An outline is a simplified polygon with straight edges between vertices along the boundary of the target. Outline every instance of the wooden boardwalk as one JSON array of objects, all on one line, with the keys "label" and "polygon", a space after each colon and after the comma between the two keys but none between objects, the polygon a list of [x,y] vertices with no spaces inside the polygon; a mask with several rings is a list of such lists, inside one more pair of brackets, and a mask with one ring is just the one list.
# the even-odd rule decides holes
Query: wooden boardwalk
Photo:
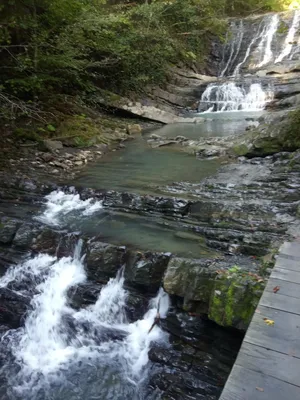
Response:
[{"label": "wooden boardwalk", "polygon": [[[221,396],[219,400],[300,400],[300,242],[284,243],[281,248],[277,261],[245,337],[236,361]],[[267,325],[264,318],[274,321],[274,325]],[[278,286],[279,290],[274,294],[274,288]]]}]

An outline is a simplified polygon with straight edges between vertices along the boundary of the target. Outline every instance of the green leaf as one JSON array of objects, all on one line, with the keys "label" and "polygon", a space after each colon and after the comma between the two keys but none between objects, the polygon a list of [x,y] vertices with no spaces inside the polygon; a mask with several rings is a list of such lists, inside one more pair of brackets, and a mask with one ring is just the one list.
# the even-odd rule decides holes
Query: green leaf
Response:
[{"label": "green leaf", "polygon": [[53,132],[57,131],[56,130],[56,129],[53,125],[49,124],[47,126],[48,131]]}]

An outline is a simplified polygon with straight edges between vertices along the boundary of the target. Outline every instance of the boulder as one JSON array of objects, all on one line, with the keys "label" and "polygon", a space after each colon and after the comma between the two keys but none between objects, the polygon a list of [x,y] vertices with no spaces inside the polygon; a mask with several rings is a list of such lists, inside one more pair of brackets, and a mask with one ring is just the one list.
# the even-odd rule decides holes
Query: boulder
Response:
[{"label": "boulder", "polygon": [[244,274],[242,270],[234,269],[235,268],[217,276],[215,280],[209,306],[209,318],[221,326],[232,327],[245,331],[248,327],[250,323],[254,312],[258,304],[266,283],[265,280],[253,274]]},{"label": "boulder", "polygon": [[72,287],[68,292],[68,296],[70,305],[75,309],[79,309],[92,304],[96,303],[103,285],[98,283],[90,282],[86,282],[79,285]]},{"label": "boulder", "polygon": [[141,126],[138,124],[131,124],[127,125],[127,133],[130,135],[141,134],[142,130]]},{"label": "boulder", "polygon": [[53,154],[48,152],[47,154],[47,152],[43,154],[42,153],[41,158],[44,160],[42,161],[49,162],[54,160],[54,158]]},{"label": "boulder", "polygon": [[15,236],[19,226],[19,222],[15,220],[6,218],[3,218],[0,223],[0,243],[5,244],[11,244]]},{"label": "boulder", "polygon": [[40,252],[47,253],[50,255],[56,255],[57,250],[61,239],[61,233],[57,231],[56,231],[46,228],[38,235],[34,244],[32,247],[35,250]]},{"label": "boulder", "polygon": [[0,288],[0,300],[1,304],[0,311],[0,325],[4,324],[5,325],[15,329],[21,326],[23,318],[29,306],[30,298],[26,296],[18,294],[14,291],[7,288]]},{"label": "boulder", "polygon": [[283,151],[294,151],[300,148],[299,121],[300,121],[300,111],[296,110],[289,113],[279,113],[271,114],[265,118],[259,126],[255,129],[238,136],[235,140],[233,145],[229,151],[239,156],[246,156],[250,157],[271,155]]},{"label": "boulder", "polygon": [[166,271],[163,283],[165,291],[171,295],[174,295],[183,299],[182,309],[199,314],[208,314],[209,318],[222,326],[229,327],[233,327],[243,331],[246,330],[250,323],[254,312],[265,287],[266,279],[260,276],[257,269],[253,273],[250,266],[239,267],[227,261],[197,260],[181,258],[173,258],[170,262]]},{"label": "boulder", "polygon": [[15,236],[13,240],[13,245],[18,247],[20,248],[27,249],[31,247],[33,240],[38,234],[40,230],[36,227],[32,226],[31,224],[23,223],[17,231]]},{"label": "boulder", "polygon": [[96,281],[105,281],[115,276],[117,272],[124,263],[125,247],[120,247],[112,245],[95,240],[90,242],[88,246],[86,258],[87,274],[89,279]]},{"label": "boulder", "polygon": [[40,147],[42,151],[54,152],[63,148],[63,145],[61,141],[51,140],[46,139],[48,140],[42,140]]},{"label": "boulder", "polygon": [[196,303],[197,312],[208,313],[209,301],[217,274],[217,269],[212,262],[205,259],[191,259],[174,257],[170,260],[163,281],[164,290],[171,295],[175,295],[183,298],[183,309],[190,312],[195,306],[195,301]]},{"label": "boulder", "polygon": [[170,257],[170,253],[156,253],[148,252],[144,253],[138,252],[131,252],[127,260],[125,270],[125,281],[127,285],[137,288],[141,288],[145,291],[150,292],[156,292],[161,285],[162,279],[168,264]]}]

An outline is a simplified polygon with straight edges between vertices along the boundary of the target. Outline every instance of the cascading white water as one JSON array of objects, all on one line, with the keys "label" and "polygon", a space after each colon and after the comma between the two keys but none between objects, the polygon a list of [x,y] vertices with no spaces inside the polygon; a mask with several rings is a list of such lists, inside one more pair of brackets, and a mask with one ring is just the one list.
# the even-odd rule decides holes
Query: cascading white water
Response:
[{"label": "cascading white water", "polygon": [[241,19],[239,23],[237,26],[235,22],[232,23],[231,28],[231,32],[233,32],[234,39],[233,40],[230,46],[230,54],[226,63],[225,67],[222,71],[219,76],[221,77],[225,76],[228,71],[229,71],[231,66],[235,64],[234,63],[239,54],[239,53],[244,36],[244,31],[243,22]]},{"label": "cascading white water", "polygon": [[240,63],[238,63],[234,70],[233,75],[235,77],[239,76],[241,67],[246,63],[250,55],[252,50],[255,46],[257,42],[261,39],[264,33],[264,19],[260,22],[257,32],[252,39],[248,47],[247,48],[245,55],[243,59]]},{"label": "cascading white water", "polygon": [[283,59],[289,57],[291,53],[293,48],[295,35],[299,27],[300,21],[300,10],[296,10],[295,9],[293,18],[292,23],[288,31],[288,33],[285,39],[282,50],[278,57],[275,59],[275,63],[281,62]]},{"label": "cascading white water", "polygon": [[[97,302],[85,309],[77,311],[68,305],[68,290],[73,286],[84,282],[86,278],[83,264],[83,260],[80,256],[81,246],[80,241],[76,248],[74,257],[64,257],[59,260],[55,257],[45,255],[35,257],[18,266],[10,268],[7,273],[0,280],[0,286],[4,287],[16,279],[20,279],[24,276],[31,276],[31,284],[36,293],[31,302],[31,309],[26,317],[25,326],[15,331],[9,331],[6,335],[6,347],[10,348],[19,366],[19,372],[14,376],[7,376],[13,388],[11,399],[20,398],[28,400],[39,398],[38,393],[43,390],[50,390],[49,385],[60,382],[66,370],[71,370],[73,364],[87,363],[89,367],[93,364],[96,369],[99,364],[103,369],[107,363],[112,365],[119,370],[120,377],[134,387],[142,377],[142,372],[148,361],[148,352],[152,342],[165,340],[166,336],[160,328],[156,326],[149,332],[159,308],[161,318],[165,317],[169,306],[168,295],[161,289],[155,299],[150,302],[148,311],[141,320],[131,323],[127,322],[125,314],[125,305],[127,293],[123,287],[124,279],[122,271],[101,290]],[[108,331],[114,333],[111,339],[103,335]],[[122,393],[119,397],[112,397],[122,399]],[[22,270],[21,277],[17,274]],[[113,388],[113,381],[109,385]]]},{"label": "cascading white water", "polygon": [[[266,89],[259,83],[252,83],[248,84],[244,83],[239,84],[232,81],[216,83],[209,84],[203,93],[199,105],[199,111],[208,112],[243,111],[256,111],[263,110],[266,104],[273,100],[273,92],[270,84]],[[251,68],[258,68],[268,63],[273,60],[272,42],[277,30],[279,23],[279,18],[277,13],[272,15],[268,15],[262,19],[254,35],[247,48],[243,58],[235,67],[233,73],[232,78],[239,78],[241,67],[248,62],[250,56],[255,53],[255,58],[260,61]],[[238,32],[231,42],[230,54],[227,62],[219,77],[225,76],[227,72],[231,70],[234,65],[234,61],[239,58],[239,54],[244,36],[244,28],[243,23],[237,26],[234,22],[231,28],[233,32]]]},{"label": "cascading white water", "polygon": [[269,63],[273,58],[272,43],[274,36],[277,31],[279,23],[279,18],[278,13],[268,17],[268,22],[265,26],[263,33],[262,33],[260,42],[258,45],[258,49],[260,56],[261,61],[256,65],[257,69]]},{"label": "cascading white water", "polygon": [[62,221],[62,217],[72,214],[77,216],[79,211],[82,216],[87,216],[92,214],[102,209],[102,201],[94,201],[93,199],[81,200],[79,194],[73,193],[66,193],[60,190],[55,190],[45,197],[46,201],[46,209],[41,215],[37,217],[40,221],[46,223],[50,225],[59,225]]},{"label": "cascading white water", "polygon": [[227,82],[222,84],[213,84],[209,85],[203,94],[201,100],[201,104],[207,104],[207,109],[210,111],[214,110],[218,112],[231,111],[237,111],[244,110],[251,111],[262,110],[267,102],[272,100],[272,91],[270,90],[264,91],[259,83],[250,84],[249,90],[242,87],[238,87],[234,82]]}]

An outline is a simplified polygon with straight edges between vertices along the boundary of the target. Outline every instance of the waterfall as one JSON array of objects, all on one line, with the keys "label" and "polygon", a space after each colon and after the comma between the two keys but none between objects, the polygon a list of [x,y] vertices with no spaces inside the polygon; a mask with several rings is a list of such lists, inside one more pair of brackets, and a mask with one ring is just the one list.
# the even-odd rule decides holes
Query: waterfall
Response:
[{"label": "waterfall", "polygon": [[[155,298],[150,301],[148,311],[141,320],[131,323],[127,321],[125,311],[126,300],[128,295],[123,286],[124,278],[122,270],[102,288],[96,303],[78,311],[69,306],[68,293],[70,287],[86,282],[86,275],[81,254],[81,244],[79,240],[73,257],[64,257],[60,259],[46,255],[38,256],[10,269],[0,280],[1,287],[5,287],[16,280],[22,281],[25,276],[27,288],[33,295],[23,328],[7,331],[1,345],[12,354],[12,358],[8,358],[2,369],[2,374],[6,372],[6,378],[11,391],[4,398],[11,399],[33,400],[44,398],[58,399],[65,398],[64,391],[56,393],[58,387],[73,393],[76,387],[78,398],[94,398],[89,383],[92,375],[93,382],[98,382],[101,398],[112,398],[120,400],[133,397],[148,362],[148,352],[152,342],[166,341],[166,335],[157,325],[149,332],[159,308],[161,318],[165,318],[169,305],[169,299],[166,293],[161,289]],[[85,391],[78,395],[78,373],[86,383],[81,383]],[[97,377],[99,372],[101,379]]]},{"label": "waterfall", "polygon": [[254,83],[250,85],[248,89],[238,86],[233,82],[226,82],[222,84],[210,84],[203,93],[201,100],[201,106],[205,105],[206,111],[215,111],[219,112],[230,111],[238,111],[242,110],[251,111],[262,110],[267,102],[272,100],[272,92],[270,89],[265,92],[259,83]]},{"label": "waterfall", "polygon": [[[260,83],[254,82],[250,79],[250,83],[244,82],[239,83],[235,82],[240,75],[241,67],[246,64],[253,54],[258,61],[250,69],[256,69],[272,61],[274,58],[272,47],[273,40],[279,24],[279,19],[278,14],[272,14],[262,18],[254,33],[252,39],[248,45],[243,56],[241,54],[242,44],[245,37],[245,28],[242,20],[238,25],[235,21],[231,25],[231,30],[233,37],[230,43],[230,53],[226,64],[219,77],[223,77],[234,68],[231,78],[235,78],[235,81],[228,81],[209,84],[203,93],[199,105],[199,112],[250,111],[256,111],[263,110],[266,104],[273,99],[273,94],[271,86],[263,87]],[[298,21],[295,16],[292,26],[295,31]],[[236,60],[240,61],[235,65]],[[290,38],[293,33],[289,33]]]},{"label": "waterfall", "polygon": [[81,216],[88,216],[102,209],[102,202],[91,199],[83,200],[80,199],[80,195],[75,193],[66,193],[60,190],[55,190],[45,197],[46,201],[46,208],[42,215],[38,216],[37,219],[47,224],[52,225],[60,225],[64,221],[64,217],[72,216],[75,218],[77,218],[79,212]]},{"label": "waterfall", "polygon": [[231,25],[231,29],[230,30],[233,36],[233,39],[230,44],[230,54],[227,62],[225,66],[225,67],[220,74],[220,78],[221,77],[225,76],[226,72],[230,71],[230,70],[239,54],[244,35],[243,22],[241,19],[240,22],[237,26],[235,22],[234,21]]},{"label": "waterfall", "polygon": [[279,23],[279,20],[278,13],[268,17],[268,22],[265,26],[264,31],[263,31],[260,43],[259,42],[258,47],[259,55],[260,53],[262,60],[255,66],[258,68],[262,67],[264,65],[268,64],[273,59],[272,44],[273,39],[275,34],[277,31]]},{"label": "waterfall", "polygon": [[281,52],[277,58],[275,59],[275,63],[281,62],[283,59],[288,57],[291,53],[293,47],[295,35],[299,27],[300,21],[300,10],[296,10],[295,9],[293,18],[292,23],[289,29],[283,45],[283,48]]}]

